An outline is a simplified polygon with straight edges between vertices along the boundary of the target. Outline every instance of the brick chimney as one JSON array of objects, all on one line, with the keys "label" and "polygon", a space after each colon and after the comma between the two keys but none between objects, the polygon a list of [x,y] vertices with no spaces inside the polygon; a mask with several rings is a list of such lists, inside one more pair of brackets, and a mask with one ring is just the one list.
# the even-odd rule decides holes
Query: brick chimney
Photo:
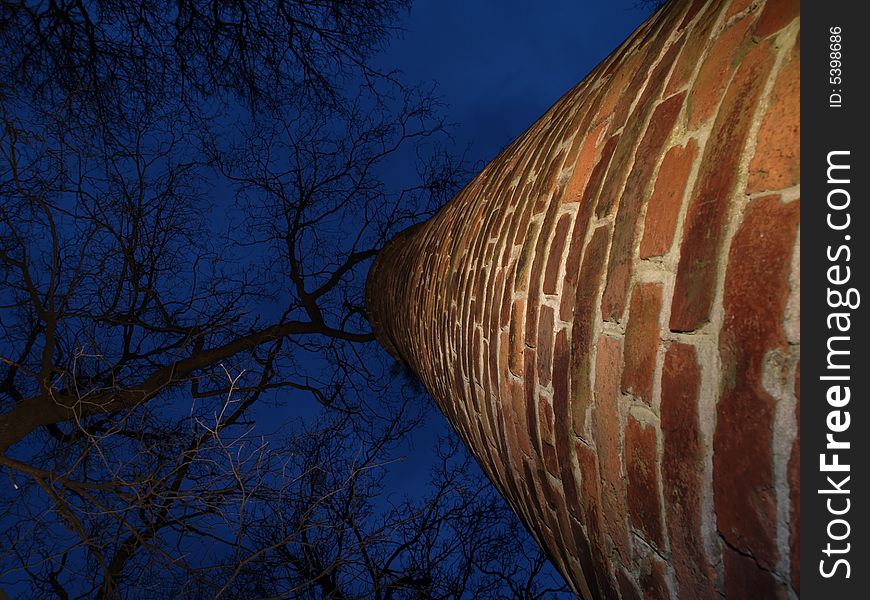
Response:
[{"label": "brick chimney", "polygon": [[379,255],[368,278],[367,301],[374,331],[385,348],[414,371],[505,498],[583,598],[770,598],[799,593],[799,194],[799,4],[797,0],[675,1],[665,6],[505,150],[432,219],[395,237]]}]

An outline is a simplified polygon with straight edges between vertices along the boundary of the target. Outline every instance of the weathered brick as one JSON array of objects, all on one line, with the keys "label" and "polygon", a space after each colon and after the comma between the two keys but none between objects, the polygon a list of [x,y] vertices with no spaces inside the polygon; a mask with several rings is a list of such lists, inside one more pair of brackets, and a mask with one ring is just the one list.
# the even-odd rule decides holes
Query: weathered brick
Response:
[{"label": "weathered brick", "polygon": [[660,284],[646,283],[638,283],[633,290],[625,340],[624,367],[622,374],[622,390],[644,400],[647,404],[652,405],[652,397],[653,383],[660,332],[659,319],[662,301],[662,288]]},{"label": "weathered brick", "polygon": [[723,387],[717,407],[717,419],[713,442],[713,481],[715,506],[719,531],[732,547],[752,555],[762,568],[773,569],[778,559],[775,528],[769,524],[776,522],[776,504],[773,469],[772,441],[776,402],[763,386],[764,359],[769,351],[786,346],[787,342],[782,327],[782,318],[789,293],[790,259],[799,221],[799,201],[783,204],[776,195],[751,202],[732,242],[728,260],[723,304],[725,313],[719,340],[719,350],[723,373]]},{"label": "weathered brick", "polygon": [[[551,237],[558,212],[560,206],[558,202],[552,202],[549,207],[543,220],[535,247],[530,275],[526,308],[526,320],[525,343],[528,349],[536,349],[538,342],[539,309],[541,298],[540,292],[542,283],[542,271],[547,261],[547,254],[545,250]],[[536,374],[534,370],[530,372],[527,366],[526,371],[526,386],[530,388],[534,387]],[[534,350],[531,355],[534,359]]]},{"label": "weathered brick", "polygon": [[575,437],[572,428],[570,387],[572,382],[569,367],[571,358],[565,329],[558,331],[554,345],[553,368],[553,410],[554,414],[556,450],[560,468],[560,473],[568,511],[579,519],[579,499],[577,485],[574,475],[572,458],[574,453],[573,442]]},{"label": "weathered brick", "polygon": [[670,250],[672,244],[678,217],[682,206],[687,180],[697,153],[697,143],[692,139],[684,146],[672,146],[663,158],[648,206],[644,224],[644,232],[639,251],[640,258],[648,258],[654,256],[662,256]]},{"label": "weathered brick", "polygon": [[552,360],[554,329],[554,311],[549,305],[542,305],[540,311],[538,328],[537,329],[537,358],[539,383],[544,387],[550,384],[552,372]]},{"label": "weathered brick", "polygon": [[681,31],[686,28],[699,12],[707,3],[707,0],[693,0],[689,6],[686,13],[683,17],[682,21],[676,31]]},{"label": "weathered brick", "polygon": [[570,179],[562,197],[562,202],[566,203],[579,202],[583,195],[592,172],[595,167],[599,144],[599,139],[608,123],[601,123],[594,129],[588,132],[585,136],[581,134],[583,141]]},{"label": "weathered brick", "polygon": [[[630,184],[642,188],[648,183],[650,173],[648,172],[659,158],[659,153],[655,148],[661,145],[671,130],[675,119],[681,107],[684,95],[673,96],[661,104],[656,105],[663,85],[666,72],[661,65],[651,77],[646,89],[638,100],[631,118],[625,128],[613,156],[607,178],[603,183],[596,209],[596,216],[602,217],[610,213],[615,204],[627,173],[634,163],[638,163],[632,182],[626,183],[626,190]],[[674,44],[663,60],[663,64],[667,65],[679,48],[679,44]],[[622,193],[622,201],[631,197],[630,193]],[[655,112],[647,125],[647,119],[655,108]],[[646,132],[641,139],[646,125]]]},{"label": "weathered brick", "polygon": [[641,568],[641,572],[639,584],[644,594],[644,600],[668,600],[671,596],[666,579],[666,567],[663,561],[662,561],[650,553],[646,556],[643,564]]},{"label": "weathered brick", "polygon": [[800,50],[798,41],[794,45],[787,62],[779,72],[770,99],[769,106],[758,133],[756,149],[750,165],[747,193],[786,188],[800,182]]},{"label": "weathered brick", "polygon": [[602,299],[602,315],[605,320],[621,320],[635,256],[635,249],[640,211],[647,198],[647,192],[654,168],[682,108],[684,94],[680,93],[666,100],[657,107],[651,119],[650,124],[639,146],[634,165],[625,185],[615,222],[607,273],[606,284]]},{"label": "weathered brick", "polygon": [[703,544],[701,512],[704,480],[704,443],[700,429],[698,406],[701,374],[694,347],[674,342],[667,351],[663,365],[661,399],[661,426],[663,438],[663,452],[661,468],[667,527],[679,596],[701,600],[716,598],[716,593],[713,584],[715,577]]},{"label": "weathered brick", "polygon": [[514,288],[517,291],[524,292],[528,289],[531,272],[531,268],[534,260],[535,250],[541,226],[541,222],[531,222],[525,234],[525,242],[521,244],[520,253],[517,262],[515,275]]},{"label": "weathered brick", "polygon": [[511,381],[509,386],[514,430],[515,429],[516,441],[520,450],[526,455],[530,455],[532,452],[528,433],[529,429],[526,419],[526,410],[524,388],[521,382]]},{"label": "weathered brick", "polygon": [[[713,27],[716,23],[716,19],[724,4],[720,2],[703,2],[704,6],[697,21],[693,24],[687,35],[687,40],[676,62],[665,90],[664,95],[668,96],[681,89],[688,83],[702,55],[706,45],[710,39]],[[697,13],[698,7],[693,7]],[[687,16],[692,12],[691,8]]]},{"label": "weathered brick", "polygon": [[541,430],[541,437],[543,442],[555,445],[554,424],[554,414],[551,400],[548,397],[541,395],[538,400],[538,419]]},{"label": "weathered brick", "polygon": [[772,61],[769,44],[763,43],[755,47],[745,58],[727,91],[702,158],[701,168],[693,191],[685,225],[670,318],[670,328],[675,331],[693,331],[708,321],[716,286],[718,259],[732,201],[733,188],[755,105],[760,94],[759,82],[767,77]]},{"label": "weathered brick", "polygon": [[519,299],[513,302],[511,314],[509,337],[509,346],[508,365],[511,372],[521,377],[523,373],[523,363],[524,333],[523,322],[525,310],[525,300]]},{"label": "weathered brick", "polygon": [[617,572],[617,578],[622,600],[642,600],[641,596],[636,585],[626,574],[624,569],[620,568]]},{"label": "weathered brick", "polygon": [[618,403],[619,371],[622,353],[619,340],[601,335],[598,340],[595,377],[595,409],[593,415],[593,433],[601,467],[602,479],[602,498],[605,528],[622,560],[626,565],[631,559],[631,547],[627,523],[627,517],[625,475],[622,463],[622,435]]},{"label": "weathered brick", "polygon": [[[603,96],[600,104],[598,113],[593,121],[596,123],[603,121],[612,115],[618,103],[624,95],[624,91],[631,81],[641,57],[637,52],[629,52],[627,47],[623,49],[626,53],[625,60],[620,61],[619,68],[615,70],[607,86],[601,89]],[[622,124],[616,124],[617,128]]]},{"label": "weathered brick", "polygon": [[592,173],[577,214],[572,232],[571,241],[565,263],[565,278],[563,282],[562,295],[560,306],[560,318],[565,321],[572,321],[574,312],[578,278],[580,274],[580,263],[584,250],[584,243],[591,218],[593,214],[597,197],[597,193],[606,172],[608,165],[619,139],[619,135],[615,135],[606,142],[603,148],[598,162]]},{"label": "weathered brick", "polygon": [[[596,215],[601,216],[598,212],[597,202],[602,185],[613,178],[612,174],[608,174],[616,152],[622,138],[621,134],[615,134],[608,139],[603,148],[599,160],[591,174],[581,202],[581,211],[586,210],[591,215],[592,208],[596,211]],[[628,151],[622,151],[623,154]]]},{"label": "weathered brick", "polygon": [[500,314],[499,323],[501,327],[505,327],[509,325],[511,312],[512,302],[511,295],[512,291],[512,287],[509,283],[505,281],[505,273],[501,269],[497,278],[495,290],[501,293]]},{"label": "weathered brick", "polygon": [[538,417],[538,413],[536,405],[537,401],[536,370],[536,350],[526,347],[524,354],[524,377],[523,388],[525,393],[524,406],[526,414],[527,432],[531,446],[535,452],[540,452],[540,440],[537,421]]},{"label": "weathered brick", "polygon": [[575,519],[570,519],[572,529],[578,550],[579,559],[583,569],[590,593],[592,598],[605,598],[614,594],[608,593],[604,587],[600,585],[599,581],[600,577],[595,570],[595,564],[592,557],[592,552],[587,535],[583,530],[581,525]]},{"label": "weathered brick", "polygon": [[712,116],[735,70],[740,63],[736,59],[752,43],[750,26],[752,18],[743,18],[730,26],[718,36],[712,46],[708,51],[694,82],[689,97],[689,116],[688,125],[690,130],[696,129],[700,124]]},{"label": "weathered brick", "polygon": [[[565,169],[570,168],[573,164],[575,171],[579,168],[591,169],[593,163],[586,160],[594,161],[594,157],[579,158],[582,152],[586,152],[587,143],[592,144],[593,148],[592,155],[597,147],[600,135],[607,124],[602,122],[593,127],[592,120],[597,112],[602,94],[592,94],[592,99],[588,97],[588,87],[581,85],[576,87],[570,93],[575,103],[580,104],[571,120],[566,122],[564,133],[566,139],[573,139],[565,159]],[[578,195],[570,194],[563,188],[563,202],[576,202],[583,190],[579,190]]]},{"label": "weathered brick", "polygon": [[659,498],[659,487],[656,432],[655,426],[643,424],[629,414],[625,435],[625,446],[624,451],[627,480],[628,506],[632,524],[641,534],[648,543],[660,550],[664,550],[664,545],[661,518],[662,513]]},{"label": "weathered brick", "polygon": [[728,6],[725,16],[726,21],[730,19],[735,15],[749,8],[753,3],[757,4],[760,0],[732,0]]},{"label": "weathered brick", "polygon": [[785,586],[776,580],[770,571],[760,568],[751,557],[742,555],[726,545],[723,549],[725,580],[725,598],[761,598],[773,600],[785,600],[788,596]]},{"label": "weathered brick", "polygon": [[800,0],[769,0],[765,5],[763,11],[757,21],[754,34],[758,37],[765,37],[774,34],[778,32],[799,16]]},{"label": "weathered brick", "polygon": [[580,260],[582,255],[588,223],[582,223],[579,215],[575,220],[571,235],[571,240],[565,262],[565,276],[563,280],[559,310],[559,319],[570,323],[573,319],[574,303],[576,295],[576,285],[580,269]]},{"label": "weathered brick", "polygon": [[599,474],[598,461],[595,451],[585,443],[578,440],[575,444],[575,451],[581,476],[580,485],[580,499],[582,511],[582,521],[586,527],[595,565],[595,574],[599,581],[599,587],[606,589],[615,588],[615,582],[610,581],[609,570],[605,561],[606,549],[603,530],[601,501],[599,484],[600,478]]},{"label": "weathered brick", "polygon": [[[644,118],[644,106],[657,95],[655,88],[660,88],[663,83],[661,73],[663,64],[669,69],[671,60],[667,55],[658,62],[659,55],[670,32],[667,28],[660,28],[651,40],[643,46],[639,53],[640,57],[634,75],[626,87],[622,91],[621,98],[614,111],[613,122],[617,127],[626,122],[630,114],[632,118]],[[638,101],[632,113],[631,104]],[[645,83],[646,87],[642,93],[641,88]],[[655,67],[657,61],[659,66]]]},{"label": "weathered brick", "polygon": [[566,214],[560,217],[553,234],[547,260],[542,288],[543,293],[552,295],[556,293],[558,276],[563,262],[563,253],[569,229],[571,225],[571,216]]},{"label": "weathered brick", "polygon": [[554,478],[560,478],[561,474],[555,447],[553,443],[549,442],[542,442],[542,457],[546,469]]},{"label": "weathered brick", "polygon": [[573,429],[578,435],[585,435],[586,425],[586,412],[592,401],[590,385],[590,350],[596,333],[595,306],[606,255],[609,232],[609,226],[605,225],[596,229],[587,247],[580,275],[575,297],[571,338],[571,418]]},{"label": "weathered brick", "polygon": [[[546,115],[507,148],[430,221],[401,234],[383,249],[371,269],[366,297],[373,331],[389,352],[413,368],[484,470],[579,594],[591,598],[711,597],[713,585],[723,585],[731,597],[759,597],[799,591],[799,434],[786,458],[783,497],[773,498],[773,428],[792,425],[761,383],[765,355],[791,356],[782,328],[784,302],[796,292],[787,288],[800,203],[758,197],[762,191],[800,185],[796,140],[798,41],[793,48],[795,4],[787,0],[746,5],[708,0],[684,0],[667,4],[582,83],[563,96]],[[719,358],[704,376],[706,397],[701,402],[701,365],[693,349],[660,330],[663,317],[675,331],[695,331],[713,316],[720,331],[706,331],[697,344],[718,340]],[[672,298],[661,298],[663,288],[674,260],[678,260]],[[659,349],[662,353],[660,405],[652,400]],[[625,337],[602,319],[626,324]],[[714,424],[713,434],[701,434],[702,422]],[[751,197],[735,185],[745,177]],[[771,89],[761,111],[760,92]],[[658,314],[670,302],[670,315]]]}]

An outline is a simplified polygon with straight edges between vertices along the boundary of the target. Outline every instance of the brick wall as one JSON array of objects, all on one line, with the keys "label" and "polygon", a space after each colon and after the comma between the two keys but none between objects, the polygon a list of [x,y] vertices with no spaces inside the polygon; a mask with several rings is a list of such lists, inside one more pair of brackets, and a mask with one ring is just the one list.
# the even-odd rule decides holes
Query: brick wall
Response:
[{"label": "brick wall", "polygon": [[388,350],[412,368],[505,497],[577,591],[586,598],[766,598],[798,595],[799,227],[799,20],[797,0],[674,2],[648,20],[629,39],[492,162],[431,220],[396,237],[380,254],[369,277],[367,302],[375,333]]}]

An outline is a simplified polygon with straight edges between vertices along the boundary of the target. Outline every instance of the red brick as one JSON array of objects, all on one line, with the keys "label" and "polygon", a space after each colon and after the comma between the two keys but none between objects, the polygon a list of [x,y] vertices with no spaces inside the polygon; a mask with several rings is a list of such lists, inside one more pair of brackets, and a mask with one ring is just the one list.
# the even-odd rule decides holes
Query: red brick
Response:
[{"label": "red brick", "polygon": [[[788,557],[771,552],[771,521],[783,513],[769,510],[773,402],[760,386],[760,355],[781,348],[781,327],[780,287],[760,298],[761,289],[728,291],[770,267],[741,267],[746,257],[771,262],[768,254],[745,249],[755,236],[773,244],[772,252],[790,253],[756,211],[776,213],[764,199],[749,200],[735,182],[747,176],[750,190],[792,185],[800,171],[786,165],[792,154],[773,117],[794,92],[781,83],[798,64],[783,54],[782,71],[770,75],[774,54],[792,35],[749,42],[753,20],[758,34],[788,21],[770,3],[727,27],[732,46],[714,41],[718,15],[734,4],[684,0],[666,6],[592,76],[565,96],[428,223],[386,246],[371,273],[381,294],[371,299],[372,328],[385,345],[412,365],[482,467],[573,584],[586,598],[709,597],[711,582],[724,583],[734,596],[781,591],[767,571],[789,565],[775,580],[797,582],[799,498],[798,439],[785,471],[790,528],[775,550],[791,549]],[[679,265],[670,323],[693,328],[708,321],[712,299],[724,297],[730,304],[714,311],[725,318],[718,339],[723,381],[709,381],[715,415],[698,415],[700,367],[692,347],[671,342],[662,357],[661,431],[654,415],[635,405],[630,418],[623,389],[650,402],[660,337],[661,285],[634,281],[632,271],[642,258],[678,254]],[[685,140],[689,82],[700,69],[707,69],[690,94],[706,147],[671,148],[674,126]],[[746,476],[731,444],[743,446],[762,473],[756,480]],[[717,558],[715,577],[703,541],[718,533],[726,556]],[[625,338],[604,337],[602,317],[627,324]],[[760,89],[771,88],[769,116],[758,110]],[[718,428],[709,439],[702,439],[699,422],[710,418]],[[761,424],[746,423],[750,400],[759,406]],[[778,213],[779,228],[795,230],[797,217]],[[772,275],[787,279],[791,260],[786,256]],[[558,309],[540,303],[562,289]],[[709,85],[703,83],[718,64],[724,74]],[[670,123],[658,112],[680,103]],[[644,303],[644,290],[655,290],[656,307]],[[707,517],[716,519],[717,532],[703,532]],[[685,190],[693,169],[698,169],[697,185]],[[747,131],[759,129],[758,139],[747,143]],[[715,450],[713,473],[707,472],[710,450]],[[760,305],[761,317],[739,302]],[[704,486],[713,478],[713,498]],[[740,228],[733,242],[725,235]],[[711,113],[700,117],[708,100]]]},{"label": "red brick", "polygon": [[[600,197],[600,192],[603,184],[608,180],[613,178],[610,172],[610,168],[617,150],[620,146],[620,140],[624,137],[619,134],[615,134],[609,138],[602,150],[599,160],[591,174],[583,196],[581,210],[585,209],[588,211],[594,208],[598,216],[602,216],[598,213],[597,202]],[[620,162],[625,162],[624,157]],[[623,149],[622,154],[627,153]],[[634,144],[632,140],[629,144]]]},{"label": "red brick", "polygon": [[707,0],[693,0],[682,20],[682,21],[677,30],[681,31],[686,28],[695,17],[703,6],[708,4]]},{"label": "red brick", "polygon": [[797,401],[795,412],[797,427],[797,435],[792,446],[788,465],[789,499],[790,503],[789,516],[789,541],[790,563],[790,577],[792,586],[797,594],[800,595],[800,362],[798,362],[795,379],[794,389]]},{"label": "red brick", "polygon": [[523,376],[523,332],[524,334],[523,322],[525,310],[525,301],[521,299],[513,301],[510,324],[509,337],[509,361],[508,365],[511,372],[519,376]]},{"label": "red brick", "polygon": [[576,520],[571,519],[571,526],[578,549],[577,553],[593,598],[606,598],[615,597],[615,594],[601,583],[604,575],[596,572],[596,566],[593,557],[593,551],[591,547],[587,536],[580,525]]},{"label": "red brick", "polygon": [[559,316],[561,320],[569,322],[573,320],[573,312],[576,293],[576,285],[579,274],[581,259],[588,221],[582,223],[579,215],[575,220],[571,235],[571,240],[565,262],[565,276],[563,280],[559,311]]},{"label": "red brick", "polygon": [[[732,0],[725,16],[726,21],[735,15],[745,10],[750,7],[753,3],[757,4],[759,0]],[[773,2],[778,1],[776,0],[772,0]]]},{"label": "red brick", "polygon": [[661,521],[661,508],[659,500],[659,484],[657,464],[656,428],[650,425],[643,424],[630,415],[625,432],[625,448],[624,452],[627,481],[628,506],[632,524],[641,534],[648,543],[660,550],[664,549],[663,535]]},{"label": "red brick", "polygon": [[704,154],[688,211],[683,237],[670,318],[670,329],[677,331],[693,331],[707,322],[716,287],[718,260],[732,200],[733,189],[747,133],[752,121],[753,110],[760,94],[759,82],[767,77],[772,61],[769,45],[760,43],[745,58],[729,88],[715,122]]},{"label": "red brick", "polygon": [[659,321],[662,299],[662,288],[660,284],[638,283],[633,290],[625,340],[624,369],[622,373],[622,390],[644,400],[647,404],[652,405],[652,391],[660,331]]},{"label": "red brick", "polygon": [[529,456],[524,456],[522,461],[523,473],[522,479],[525,498],[524,503],[531,511],[536,516],[536,520],[541,523],[546,522],[546,516],[549,512],[546,506],[547,502],[537,490],[535,484],[539,478],[536,474],[537,468],[533,468],[530,464],[532,460]]},{"label": "red brick", "polygon": [[582,129],[577,135],[583,137],[582,147],[580,151],[570,179],[562,197],[562,202],[566,203],[579,202],[583,195],[592,172],[595,166],[598,152],[598,140],[603,130],[607,127],[608,123],[601,123],[594,129],[585,134]]},{"label": "red brick", "polygon": [[503,371],[508,368],[509,370],[511,346],[509,334],[508,332],[502,331],[499,335],[499,369]]},{"label": "red brick", "polygon": [[[617,69],[613,73],[612,77],[607,86],[602,88],[601,94],[603,94],[599,109],[594,121],[596,123],[603,121],[613,114],[618,102],[623,98],[625,89],[629,85],[641,58],[641,54],[636,51],[627,53],[625,60],[620,62]],[[618,128],[623,123],[616,123],[613,128]],[[628,51],[627,47],[623,50]]]},{"label": "red brick", "polygon": [[602,524],[602,509],[599,484],[600,480],[598,462],[595,452],[585,443],[578,440],[575,444],[575,451],[581,475],[580,488],[580,498],[582,513],[582,521],[585,525],[593,554],[592,558],[595,565],[595,574],[599,581],[599,587],[606,589],[615,587],[615,582],[609,582],[609,570],[604,558],[607,554]]},{"label": "red brick", "polygon": [[575,451],[572,442],[575,438],[572,428],[570,388],[571,384],[571,377],[569,367],[571,359],[566,331],[563,329],[558,332],[554,346],[553,368],[553,408],[554,416],[556,449],[565,496],[566,505],[575,518],[581,518],[578,512],[580,507],[577,485],[574,476],[573,463],[572,459]]},{"label": "red brick", "polygon": [[[627,86],[623,88],[621,99],[614,112],[613,121],[615,127],[619,127],[629,118],[644,118],[645,107],[647,103],[656,99],[659,91],[664,82],[663,70],[665,75],[670,68],[675,53],[666,52],[664,56],[658,61],[660,53],[671,32],[668,28],[663,27],[656,32],[654,38],[647,40],[639,51],[641,58],[633,77]],[[630,106],[637,101],[633,111]],[[640,87],[647,84],[642,93]]]},{"label": "red brick", "polygon": [[540,232],[541,224],[533,222],[529,224],[527,231],[525,233],[525,240],[520,245],[520,254],[517,261],[514,284],[515,291],[524,292],[528,290],[532,265],[534,260],[535,250]]},{"label": "red brick", "polygon": [[759,568],[751,557],[743,556],[726,545],[723,549],[725,579],[725,598],[785,600],[788,596],[785,586],[777,581],[770,571]]},{"label": "red brick", "polygon": [[641,567],[640,581],[639,582],[644,594],[644,600],[669,600],[671,596],[666,580],[666,567],[664,562],[650,554],[648,554]]},{"label": "red brick", "polygon": [[641,596],[635,583],[629,578],[624,569],[617,569],[617,578],[622,600],[642,600]]},{"label": "red brick", "polygon": [[604,267],[610,228],[605,224],[595,230],[586,250],[576,292],[573,315],[573,325],[571,335],[571,410],[573,429],[578,435],[585,435],[586,425],[586,412],[592,401],[590,385],[590,350],[596,334],[595,306],[599,290],[601,275]]},{"label": "red brick", "polygon": [[799,17],[800,9],[800,4],[799,0],[770,0],[765,3],[764,9],[755,26],[755,35],[758,37],[765,37],[776,33],[785,27],[793,20]]},{"label": "red brick", "polygon": [[511,296],[512,292],[512,287],[510,284],[510,276],[506,282],[504,270],[500,270],[496,281],[496,285],[495,289],[496,293],[501,293],[501,299],[499,325],[503,327],[507,326],[510,321],[512,302]]},{"label": "red brick", "polygon": [[674,342],[666,353],[663,366],[661,400],[661,426],[663,438],[663,454],[661,468],[666,520],[679,596],[701,600],[717,598],[713,583],[715,576],[703,545],[701,511],[704,480],[704,445],[700,429],[698,407],[701,374],[694,347]]},{"label": "red brick", "polygon": [[[551,193],[556,189],[556,182],[561,172],[565,156],[565,150],[560,150],[553,156],[546,156],[546,173],[537,177],[533,189],[533,193],[537,195],[540,201],[547,202]],[[554,144],[562,141],[556,137]],[[554,198],[558,198],[562,194],[554,194]]]},{"label": "red brick", "polygon": [[602,182],[611,158],[619,139],[619,135],[615,135],[606,142],[603,148],[598,162],[591,175],[576,217],[571,237],[571,241],[565,263],[565,276],[562,289],[560,309],[560,318],[565,321],[572,321],[576,296],[577,283],[580,270],[580,263],[587,231],[595,206],[598,191]]},{"label": "red brick", "polygon": [[747,193],[751,193],[767,190],[777,190],[800,183],[800,50],[798,41],[794,46],[788,61],[780,71],[771,94],[769,107],[759,130],[755,153],[750,165]]},{"label": "red brick", "polygon": [[[565,169],[569,169],[573,165],[575,171],[579,169],[591,170],[594,163],[594,155],[602,129],[607,127],[607,123],[600,123],[596,126],[591,126],[592,119],[597,112],[602,95],[594,93],[591,99],[587,95],[588,88],[580,84],[570,92],[577,106],[574,116],[566,122],[563,134],[564,139],[572,139],[571,144],[565,159]],[[564,191],[562,202],[576,202],[582,193],[582,188],[577,192],[575,187],[576,194]],[[592,144],[591,155],[579,159],[581,153],[591,152],[584,147],[588,144]],[[584,178],[584,174],[578,174],[579,180]],[[577,186],[582,182],[578,181]]]},{"label": "red brick", "polygon": [[542,445],[542,457],[545,467],[549,474],[556,478],[560,478],[561,474],[555,447],[553,443],[543,442]]},{"label": "red brick", "polygon": [[775,195],[755,200],[749,206],[731,245],[725,282],[724,319],[719,341],[723,388],[717,407],[717,419],[713,442],[713,488],[718,527],[721,534],[733,548],[750,555],[764,568],[773,569],[778,559],[776,540],[776,503],[774,483],[772,448],[776,401],[763,387],[764,358],[771,350],[787,347],[787,341],[781,326],[789,291],[790,261],[800,215],[798,201],[783,205]]},{"label": "red brick", "polygon": [[684,94],[678,94],[666,100],[659,105],[651,118],[649,126],[638,148],[634,165],[625,185],[616,218],[605,287],[601,303],[602,317],[606,320],[621,321],[635,256],[635,251],[639,216],[641,209],[647,198],[647,188],[657,161],[670,134],[683,105]]},{"label": "red brick", "polygon": [[539,396],[538,403],[538,419],[541,429],[541,435],[542,441],[554,445],[555,441],[554,432],[554,415],[551,400],[545,396]]},{"label": "red brick", "polygon": [[618,403],[619,367],[622,353],[619,340],[601,335],[598,340],[597,349],[595,391],[595,407],[593,415],[593,433],[601,467],[602,479],[602,495],[603,515],[605,528],[622,560],[627,565],[631,559],[631,547],[627,523],[627,515],[625,477],[621,458],[622,444],[622,436]]},{"label": "red brick", "polygon": [[[542,272],[549,259],[546,249],[549,241],[559,233],[554,230],[559,207],[559,202],[551,202],[542,223],[535,247],[530,274],[526,312],[526,333],[525,342],[528,347],[535,348],[537,344],[538,311],[541,299]],[[568,232],[562,232],[563,237]]]},{"label": "red brick", "polygon": [[689,99],[689,129],[694,130],[703,122],[712,116],[739,62],[740,55],[752,41],[750,27],[752,18],[743,18],[730,26],[718,36],[709,50],[693,83]]},{"label": "red brick", "polygon": [[528,434],[529,429],[526,420],[526,410],[524,388],[521,382],[511,381],[509,386],[514,430],[518,447],[526,456],[532,453]]},{"label": "red brick", "polygon": [[[704,0],[698,0],[693,4],[698,5],[699,2],[704,4],[704,11],[688,32],[687,41],[684,45],[673,69],[664,94],[668,96],[681,89],[687,84],[698,63],[706,45],[711,36],[712,28],[716,22],[716,18],[724,4],[720,2],[708,2]],[[696,12],[699,7],[693,6]]]},{"label": "red brick", "polygon": [[552,308],[546,305],[542,305],[540,311],[536,345],[538,362],[538,373],[539,383],[543,386],[548,386],[551,380],[552,366],[552,358],[554,330],[554,312]]},{"label": "red brick", "polygon": [[653,192],[649,202],[645,219],[644,232],[639,251],[640,258],[648,258],[654,256],[662,256],[670,250],[672,244],[678,217],[681,209],[687,181],[697,153],[697,142],[692,138],[685,146],[672,146],[665,155],[660,167]]},{"label": "red brick", "polygon": [[[483,356],[481,341],[481,334],[479,329],[472,323],[471,331],[469,332],[472,342],[471,354],[469,356],[471,367],[468,374],[470,381],[480,381],[480,360]],[[478,401],[476,387],[473,383],[469,386],[475,411],[480,412],[482,407]]]},{"label": "red brick", "polygon": [[552,238],[551,245],[548,254],[542,290],[544,294],[555,294],[558,277],[561,266],[563,263],[563,254],[567,236],[571,223],[571,216],[566,214],[561,217],[558,222]]},{"label": "red brick", "polygon": [[538,452],[540,447],[540,439],[537,420],[538,416],[537,406],[536,363],[536,353],[535,349],[526,347],[525,351],[523,388],[525,392],[524,408],[526,413],[527,431],[531,446]]},{"label": "red brick", "polygon": [[[596,207],[596,216],[603,217],[611,212],[625,178],[634,161],[640,164],[635,168],[634,181],[626,182],[626,190],[632,182],[635,186],[645,187],[651,174],[645,171],[653,166],[659,157],[659,153],[654,150],[655,146],[663,142],[671,130],[676,114],[672,116],[671,112],[676,108],[678,113],[682,104],[683,94],[676,100],[673,96],[656,107],[668,69],[683,41],[681,37],[678,43],[674,44],[664,56],[661,63],[651,75],[647,86],[636,104],[630,119],[626,125],[613,158]],[[636,147],[648,118],[655,108],[655,113],[650,120],[640,147]],[[630,197],[631,192],[622,193],[623,202]],[[657,118],[665,119],[665,123],[658,123]],[[650,160],[653,165],[647,165]]]},{"label": "red brick", "polygon": [[[530,208],[525,206],[518,202],[517,201],[516,217],[515,215],[516,223],[515,221],[516,227],[514,237],[512,241],[513,245],[523,244],[525,240],[529,227],[529,221],[532,215]],[[521,183],[516,193],[519,194],[523,184]]]}]

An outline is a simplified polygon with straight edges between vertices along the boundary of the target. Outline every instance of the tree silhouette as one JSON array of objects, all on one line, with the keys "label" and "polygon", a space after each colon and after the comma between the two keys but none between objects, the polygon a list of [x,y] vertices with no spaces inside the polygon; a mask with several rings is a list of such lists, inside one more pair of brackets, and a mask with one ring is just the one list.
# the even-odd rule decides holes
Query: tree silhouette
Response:
[{"label": "tree silhouette", "polygon": [[227,2],[9,1],[0,8],[0,108],[0,463],[6,472],[0,500],[0,581],[27,596],[73,598],[258,597],[365,598],[541,596],[564,587],[543,574],[544,557],[516,541],[528,537],[452,438],[442,442],[427,494],[386,499],[388,466],[427,408],[416,392],[394,376],[372,340],[362,301],[362,281],[371,258],[395,232],[430,214],[464,183],[468,172],[440,147],[447,130],[436,98],[371,67],[371,57],[385,42],[405,2],[396,0]]}]

